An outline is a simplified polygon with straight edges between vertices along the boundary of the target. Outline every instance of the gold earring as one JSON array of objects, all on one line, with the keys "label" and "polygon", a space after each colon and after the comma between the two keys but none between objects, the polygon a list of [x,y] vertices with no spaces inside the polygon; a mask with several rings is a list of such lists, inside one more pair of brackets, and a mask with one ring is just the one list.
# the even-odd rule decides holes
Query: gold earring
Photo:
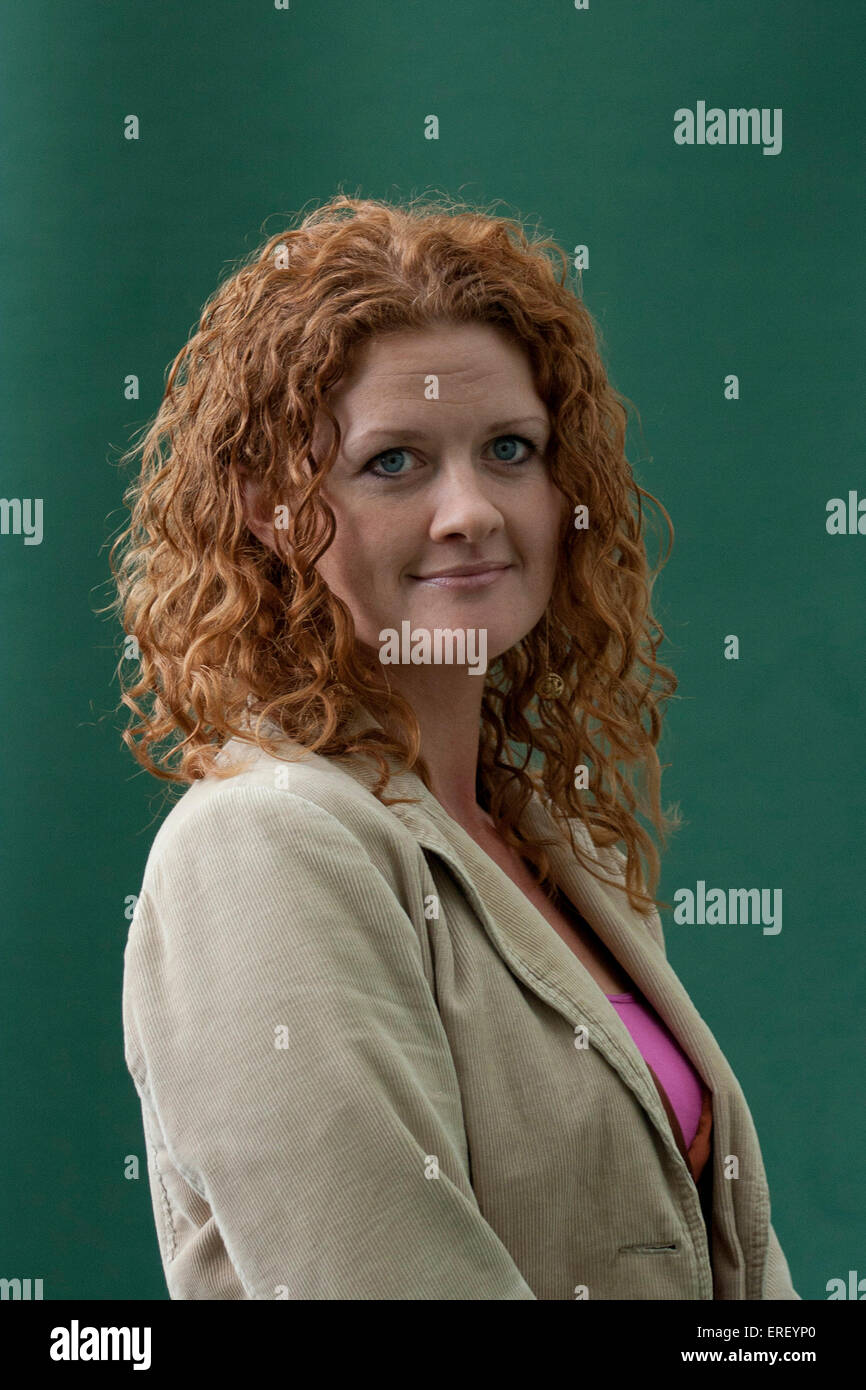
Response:
[{"label": "gold earring", "polygon": [[549,612],[546,616],[545,635],[545,654],[544,673],[536,684],[535,693],[542,699],[558,698],[564,690],[564,681],[560,676],[550,670],[549,661]]}]

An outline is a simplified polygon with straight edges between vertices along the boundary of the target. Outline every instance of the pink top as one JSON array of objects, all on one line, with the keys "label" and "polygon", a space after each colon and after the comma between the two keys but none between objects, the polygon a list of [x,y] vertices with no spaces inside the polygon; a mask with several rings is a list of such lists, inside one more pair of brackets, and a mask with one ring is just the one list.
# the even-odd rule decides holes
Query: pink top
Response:
[{"label": "pink top", "polygon": [[691,1144],[697,1131],[701,1111],[702,1093],[700,1078],[690,1062],[668,1029],[647,1001],[639,1000],[632,993],[606,995],[616,1010],[645,1060],[655,1073],[665,1092],[678,1119],[687,1149]]}]

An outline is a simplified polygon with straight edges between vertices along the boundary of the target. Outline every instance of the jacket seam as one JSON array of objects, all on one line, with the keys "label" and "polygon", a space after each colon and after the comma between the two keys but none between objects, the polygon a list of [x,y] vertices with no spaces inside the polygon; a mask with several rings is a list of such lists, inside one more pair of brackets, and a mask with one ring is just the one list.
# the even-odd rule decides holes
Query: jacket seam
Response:
[{"label": "jacket seam", "polygon": [[163,1176],[158,1163],[158,1152],[156,1144],[150,1139],[148,1144],[152,1157],[153,1169],[156,1179],[165,1222],[167,1226],[169,1237],[167,1255],[167,1263],[172,1263],[176,1255],[177,1249],[177,1235],[175,1226],[173,1209],[163,1180]]}]

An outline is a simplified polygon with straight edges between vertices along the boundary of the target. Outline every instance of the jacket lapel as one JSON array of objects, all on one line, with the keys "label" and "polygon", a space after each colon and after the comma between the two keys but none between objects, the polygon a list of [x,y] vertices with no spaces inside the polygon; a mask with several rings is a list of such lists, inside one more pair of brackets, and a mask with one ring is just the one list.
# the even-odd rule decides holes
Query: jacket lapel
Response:
[{"label": "jacket lapel", "polygon": [[[412,799],[416,804],[400,801],[386,808],[397,817],[424,850],[440,855],[454,874],[495,949],[526,986],[575,1026],[588,1024],[593,1046],[605,1056],[644,1107],[663,1139],[689,1170],[688,1160],[674,1136],[657,1083],[628,1030],[598,984],[512,880],[450,816],[415,774],[399,771],[390,759],[391,776],[385,796]],[[524,812],[524,826],[556,841],[548,849],[554,882],[578,909],[654,1007],[710,1087],[714,1087],[716,1045],[641,917],[630,905],[621,887],[601,885],[577,860],[542,801],[536,796]],[[376,781],[376,771],[365,761],[348,759],[340,764],[354,779],[369,787]],[[576,838],[605,877],[612,875],[595,857],[598,853],[580,823],[575,823]],[[353,719],[351,728],[382,726],[365,710]]]},{"label": "jacket lapel", "polygon": [[[605,1056],[647,1111],[665,1141],[689,1166],[675,1139],[655,1081],[626,1027],[602,990],[568,947],[510,878],[433,799],[417,777],[415,791],[423,801],[424,809],[400,804],[389,807],[425,849],[445,859],[498,953],[529,989],[565,1017],[572,1026],[588,1025],[593,1047]],[[575,859],[567,845],[559,851],[549,848],[553,881],[572,901],[655,1007],[668,1002],[673,973],[648,933],[645,924],[624,901],[630,915],[624,922],[625,908],[607,896]],[[686,1052],[703,1073],[690,1030],[686,1029],[686,1042],[672,1029]],[[666,1023],[669,1009],[659,1008]]]}]

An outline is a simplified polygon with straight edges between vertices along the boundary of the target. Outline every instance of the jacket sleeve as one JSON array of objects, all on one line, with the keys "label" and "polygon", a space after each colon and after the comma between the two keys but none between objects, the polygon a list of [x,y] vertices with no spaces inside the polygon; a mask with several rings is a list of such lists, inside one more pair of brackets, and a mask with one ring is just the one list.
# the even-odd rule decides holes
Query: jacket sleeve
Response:
[{"label": "jacket sleeve", "polygon": [[[250,786],[222,788],[154,845],[128,938],[124,962],[123,1009],[127,1063],[167,1161],[201,1199],[201,1211],[222,1238],[201,1243],[214,1260],[228,1261],[249,1299],[444,1300],[530,1300],[536,1297],[482,1213],[472,1190],[459,1084],[446,1036],[424,968],[418,930],[357,836],[339,818],[292,792]],[[225,1271],[201,1269],[202,1288],[218,1288]]]}]

